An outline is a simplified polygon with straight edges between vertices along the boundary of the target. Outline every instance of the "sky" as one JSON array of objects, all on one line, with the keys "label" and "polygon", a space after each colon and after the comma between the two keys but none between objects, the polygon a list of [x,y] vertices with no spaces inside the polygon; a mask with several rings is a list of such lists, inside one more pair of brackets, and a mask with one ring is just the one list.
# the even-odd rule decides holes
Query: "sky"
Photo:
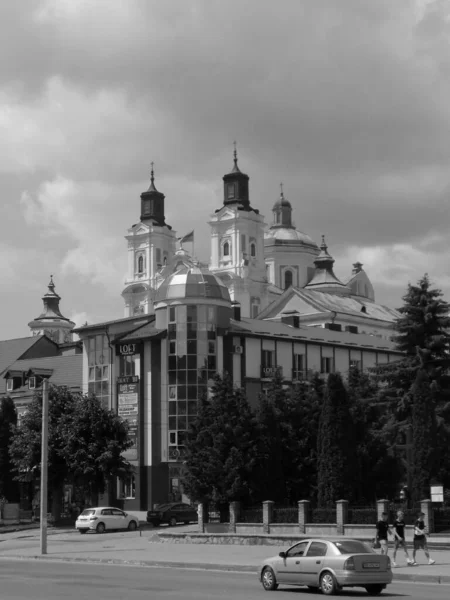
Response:
[{"label": "sky", "polygon": [[49,278],[53,274],[63,313],[79,325],[123,317],[122,292],[127,260],[126,230],[140,219],[140,194],[149,187],[150,163],[155,162],[156,187],[166,195],[166,220],[180,236],[195,228],[195,253],[201,261],[210,260],[209,217],[222,203],[222,176],[231,170],[234,139],[237,143],[240,168],[250,176],[251,203],[271,222],[271,208],[278,197],[280,181],[293,207],[295,225],[318,242],[324,233],[339,277],[349,276],[354,262],[360,261],[374,284],[377,302],[398,308],[409,282],[415,283],[425,272],[450,301],[450,0],[427,0],[133,0],[32,0],[0,3],[0,294],[0,340],[29,335],[27,323],[40,314]]}]

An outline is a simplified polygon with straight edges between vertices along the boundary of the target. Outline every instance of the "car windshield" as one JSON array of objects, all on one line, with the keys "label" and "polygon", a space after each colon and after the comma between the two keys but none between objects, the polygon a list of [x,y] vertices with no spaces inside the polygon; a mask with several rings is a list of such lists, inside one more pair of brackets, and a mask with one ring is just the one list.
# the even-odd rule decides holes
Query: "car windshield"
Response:
[{"label": "car windshield", "polygon": [[340,541],[332,542],[337,548],[341,554],[366,553],[372,553],[372,549],[362,541],[350,540],[344,540]]},{"label": "car windshield", "polygon": [[81,512],[82,516],[87,516],[95,514],[95,509],[86,509],[82,513]]}]

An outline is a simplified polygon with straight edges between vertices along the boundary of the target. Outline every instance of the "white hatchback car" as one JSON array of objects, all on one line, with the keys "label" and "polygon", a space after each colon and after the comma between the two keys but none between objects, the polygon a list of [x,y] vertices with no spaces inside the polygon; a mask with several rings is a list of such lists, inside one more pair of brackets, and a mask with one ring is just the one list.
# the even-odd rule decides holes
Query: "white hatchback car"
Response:
[{"label": "white hatchback car", "polygon": [[139,517],[125,512],[117,508],[111,507],[97,507],[93,508],[85,509],[78,517],[75,524],[75,528],[79,530],[80,534],[84,534],[88,531],[94,531],[98,533],[103,533],[107,530],[124,530],[135,531],[139,526]]}]

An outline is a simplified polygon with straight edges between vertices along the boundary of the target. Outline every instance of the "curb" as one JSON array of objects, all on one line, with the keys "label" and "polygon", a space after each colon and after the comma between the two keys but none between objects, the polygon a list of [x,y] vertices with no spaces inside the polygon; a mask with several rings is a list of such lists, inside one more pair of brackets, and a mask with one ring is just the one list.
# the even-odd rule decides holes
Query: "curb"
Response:
[{"label": "curb", "polygon": [[[178,568],[190,570],[218,571],[227,572],[240,572],[257,576],[258,567],[246,565],[234,565],[195,563],[160,561],[150,561],[111,559],[87,558],[58,557],[35,555],[30,556],[18,555],[9,555],[7,556],[0,556],[0,560],[31,560],[49,562],[55,562],[115,565],[147,567],[148,568]],[[432,584],[450,585],[450,575],[436,575],[410,574],[394,573],[393,582],[425,583]]]},{"label": "curb", "polygon": [[178,568],[195,570],[240,572],[245,573],[250,573],[256,576],[258,567],[243,565],[205,564],[204,562],[200,563],[192,563],[165,561],[148,561],[112,559],[84,558],[58,557],[35,555],[26,556],[22,555],[10,555],[6,556],[0,556],[0,560],[32,560],[50,562],[84,563],[89,564],[123,565],[130,566],[174,568]]}]

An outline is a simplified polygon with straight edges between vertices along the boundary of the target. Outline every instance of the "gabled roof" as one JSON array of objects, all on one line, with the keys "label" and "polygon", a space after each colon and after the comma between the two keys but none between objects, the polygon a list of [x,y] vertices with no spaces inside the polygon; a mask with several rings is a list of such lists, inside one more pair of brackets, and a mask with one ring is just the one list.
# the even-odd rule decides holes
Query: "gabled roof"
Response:
[{"label": "gabled roof", "polygon": [[[82,372],[83,354],[74,354],[72,355],[58,356],[20,360],[15,361],[8,370],[31,374],[30,372],[36,372],[36,374],[50,374],[50,382],[55,385],[62,385],[73,388],[78,388],[82,389],[83,379]],[[6,393],[6,381],[2,375],[0,378],[0,395]],[[13,395],[28,386],[23,386],[13,391]]]},{"label": "gabled roof", "polygon": [[106,329],[108,326],[130,322],[130,329],[135,323],[137,327],[141,325],[154,320],[155,316],[148,314],[143,314],[141,315],[132,315],[134,316],[93,324],[87,324],[79,327],[73,330],[73,333],[86,332],[90,330],[101,329]]},{"label": "gabled roof", "polygon": [[316,313],[336,312],[360,317],[369,320],[377,320],[392,323],[398,318],[399,314],[396,310],[376,303],[362,297],[346,296],[337,295],[313,290],[301,289],[290,287],[278,298],[258,315],[258,319],[262,319],[275,318],[286,310],[290,310],[298,312],[301,319],[301,315],[312,315]]},{"label": "gabled roof", "polygon": [[0,341],[0,373],[1,373],[19,359],[33,346],[46,336],[41,335],[39,336],[29,336],[27,337]]}]

